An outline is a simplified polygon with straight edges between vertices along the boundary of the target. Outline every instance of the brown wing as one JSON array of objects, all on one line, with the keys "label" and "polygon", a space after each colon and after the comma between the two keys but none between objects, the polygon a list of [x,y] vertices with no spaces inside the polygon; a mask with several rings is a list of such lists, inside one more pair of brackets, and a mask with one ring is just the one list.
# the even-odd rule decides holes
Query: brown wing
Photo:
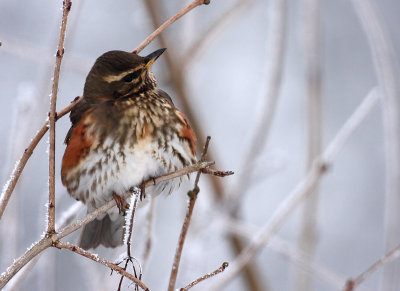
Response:
[{"label": "brown wing", "polygon": [[84,112],[78,121],[71,128],[67,135],[67,144],[62,161],[61,174],[64,183],[64,178],[68,171],[74,168],[79,165],[80,161],[89,154],[90,149],[94,143],[94,139],[93,135],[89,130],[92,124],[92,118],[91,113],[93,109],[89,108],[86,112]]},{"label": "brown wing", "polygon": [[175,112],[176,114],[182,122],[183,126],[178,134],[179,134],[180,137],[188,142],[191,152],[192,156],[196,158],[196,138],[194,132],[190,126],[188,121],[184,114],[177,110]]},{"label": "brown wing", "polygon": [[82,117],[85,113],[90,107],[85,98],[84,98],[74,106],[71,111],[70,116],[70,120],[72,124],[70,129],[67,134],[65,138],[64,143],[68,145],[68,144],[70,140],[72,131],[74,127],[78,124]]}]

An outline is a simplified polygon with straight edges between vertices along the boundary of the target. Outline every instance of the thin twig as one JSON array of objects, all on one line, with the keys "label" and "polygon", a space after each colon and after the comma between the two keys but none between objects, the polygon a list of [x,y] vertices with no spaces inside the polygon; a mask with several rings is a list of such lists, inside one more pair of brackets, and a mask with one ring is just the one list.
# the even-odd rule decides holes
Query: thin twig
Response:
[{"label": "thin twig", "polygon": [[[363,0],[352,0],[355,11],[357,13],[366,34],[371,51],[378,82],[379,88],[382,92],[383,103],[382,112],[383,120],[385,148],[385,205],[384,236],[385,251],[388,251],[395,247],[400,240],[400,160],[400,86],[398,81],[400,77],[398,69],[398,61],[396,57],[396,51],[387,31],[383,20],[380,16],[378,11],[380,7],[373,4],[373,1]],[[400,278],[398,271],[400,268],[400,262],[396,262],[384,266],[380,287],[381,290],[400,290]]]},{"label": "thin twig", "polygon": [[212,272],[205,275],[195,280],[186,286],[180,289],[180,291],[186,291],[190,289],[199,283],[220,273],[224,271],[229,265],[229,263],[228,262],[224,262],[221,267],[220,267]]},{"label": "thin twig", "polygon": [[206,5],[210,3],[210,0],[196,0],[181,10],[176,14],[170,18],[161,25],[151,34],[132,52],[138,54],[145,47],[156,37],[170,25],[176,21],[190,11],[196,7],[201,5],[206,4]]},{"label": "thin twig", "polygon": [[[186,236],[190,223],[194,207],[198,194],[200,190],[198,186],[199,181],[201,173],[201,169],[197,173],[195,181],[193,190],[188,192],[189,200],[188,207],[184,222],[182,226],[181,232],[179,238],[177,248],[175,253],[173,265],[171,271],[168,289],[168,291],[173,291],[175,287],[177,275],[179,270],[180,260]],[[210,136],[207,136],[206,142],[200,160],[201,163],[203,161],[207,152],[209,143],[211,138]]]},{"label": "thin twig", "polygon": [[[132,198],[134,200],[133,204],[131,203],[130,208],[128,212],[128,216],[129,220],[128,219],[124,220],[126,221],[125,226],[126,227],[124,240],[126,244],[127,250],[127,256],[125,259],[125,265],[123,269],[126,270],[130,261],[133,264],[131,253],[131,241],[133,230],[133,228],[135,213],[137,205],[138,198],[141,194],[140,188],[138,191],[135,188],[132,192],[131,201],[132,203]],[[121,276],[121,278],[118,287],[117,291],[121,290],[121,288],[124,276]]]},{"label": "thin twig", "polygon": [[[15,276],[13,278],[8,284],[6,290],[17,290],[19,285],[20,284],[22,280],[36,264],[43,253],[38,253],[33,259],[29,261],[23,269]],[[79,210],[82,208],[82,204],[76,203],[75,202],[72,206],[65,211],[64,212],[59,220],[58,224],[56,224],[56,229],[58,229],[66,227],[76,216]]]},{"label": "thin twig", "polygon": [[386,264],[393,261],[399,257],[400,257],[400,245],[398,245],[398,246],[389,252],[373,264],[367,269],[354,279],[352,279],[348,280],[344,288],[344,291],[352,291],[373,273]]},{"label": "thin twig", "polygon": [[121,274],[122,276],[126,277],[139,286],[144,290],[149,290],[149,288],[141,281],[129,273],[127,272],[122,268],[113,263],[87,251],[77,246],[73,245],[69,243],[65,243],[58,241],[54,243],[55,247],[69,250],[80,255],[102,264]]},{"label": "thin twig", "polygon": [[67,21],[70,10],[72,4],[70,0],[64,0],[63,3],[63,13],[59,39],[58,47],[56,55],[56,63],[54,71],[52,90],[52,94],[50,103],[49,124],[49,184],[48,216],[48,220],[47,233],[50,234],[54,233],[55,229],[55,133],[56,111],[56,104],[60,71],[62,59],[64,54],[64,43]]},{"label": "thin twig", "polygon": [[315,159],[313,165],[306,176],[302,179],[287,197],[274,212],[269,220],[254,237],[250,243],[236,258],[232,263],[229,269],[211,289],[214,290],[220,290],[226,284],[232,281],[237,275],[256,255],[269,241],[278,230],[287,218],[295,209],[311,192],[310,192],[326,171],[346,141],[378,102],[379,97],[374,89],[356,109],[350,117],[344,124],[320,158]]}]

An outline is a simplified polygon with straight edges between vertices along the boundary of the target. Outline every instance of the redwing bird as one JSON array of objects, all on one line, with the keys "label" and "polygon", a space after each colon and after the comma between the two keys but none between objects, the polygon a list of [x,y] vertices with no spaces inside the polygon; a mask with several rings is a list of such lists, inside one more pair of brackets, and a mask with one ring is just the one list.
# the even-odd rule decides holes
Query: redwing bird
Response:
[{"label": "redwing bird", "polygon": [[[185,116],[175,107],[167,93],[156,87],[156,80],[150,68],[154,62],[166,49],[160,49],[144,57],[122,51],[109,51],[98,58],[87,76],[82,99],[71,111],[70,118],[72,125],[65,139],[67,145],[62,161],[61,175],[63,184],[71,196],[85,204],[89,213],[115,198],[120,209],[114,207],[84,227],[78,245],[84,249],[95,248],[100,244],[108,247],[115,247],[122,244],[124,218],[120,212],[124,210],[126,204],[123,197],[131,187],[138,186],[144,181],[179,169],[196,162],[195,149],[195,136]],[[180,180],[173,180],[150,187],[146,192],[153,195],[162,192],[171,192],[176,184],[180,184]]]}]

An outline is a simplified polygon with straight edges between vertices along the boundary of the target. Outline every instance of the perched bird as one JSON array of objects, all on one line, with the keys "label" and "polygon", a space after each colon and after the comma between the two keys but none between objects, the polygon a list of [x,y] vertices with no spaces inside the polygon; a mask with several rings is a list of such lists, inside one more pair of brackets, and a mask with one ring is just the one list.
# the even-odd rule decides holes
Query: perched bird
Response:
[{"label": "perched bird", "polygon": [[[144,181],[179,169],[196,162],[195,147],[195,135],[186,118],[173,104],[168,94],[156,87],[156,80],[150,68],[155,61],[166,49],[160,49],[144,57],[122,51],[108,51],[98,58],[87,76],[82,99],[71,111],[70,118],[72,125],[65,139],[66,147],[62,162],[61,175],[63,184],[71,196],[85,204],[89,213],[100,207],[110,200],[115,199],[119,208],[115,207],[85,226],[80,237],[79,246],[85,249],[95,248],[100,245],[107,247],[115,247],[122,244],[124,219],[123,214],[126,204],[123,197],[131,187],[140,186]],[[172,180],[152,186],[145,191],[151,195],[163,192],[171,192],[176,184],[180,184],[180,180]]]}]

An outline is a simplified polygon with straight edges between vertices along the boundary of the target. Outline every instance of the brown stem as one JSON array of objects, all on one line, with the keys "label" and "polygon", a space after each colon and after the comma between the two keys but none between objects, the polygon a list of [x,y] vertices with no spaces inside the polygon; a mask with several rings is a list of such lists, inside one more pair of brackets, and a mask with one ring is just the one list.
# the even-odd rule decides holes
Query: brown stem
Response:
[{"label": "brown stem", "polygon": [[[128,233],[126,240],[127,252],[127,256],[125,259],[125,265],[123,269],[126,270],[130,260],[133,264],[131,257],[131,241],[133,229],[134,218],[137,204],[138,198],[141,193],[131,193],[133,194],[130,194],[135,196],[133,205],[129,207],[132,207],[130,211],[131,211],[129,219],[129,226]],[[121,276],[120,283],[119,281],[118,291],[121,288],[124,276]],[[125,235],[126,237],[126,232]]]},{"label": "brown stem", "polygon": [[180,289],[180,291],[186,291],[193,287],[199,283],[222,272],[229,266],[229,264],[228,262],[224,262],[221,267],[220,267],[212,272],[205,275],[195,280],[186,286]]},{"label": "brown stem", "polygon": [[122,268],[113,263],[87,251],[83,250],[83,249],[69,243],[64,243],[59,241],[55,241],[53,245],[58,248],[66,249],[97,262],[102,264],[121,274],[122,276],[126,277],[139,286],[144,290],[149,290],[149,288],[141,281],[135,277],[131,274],[127,272]]},{"label": "brown stem", "polygon": [[48,213],[48,220],[47,233],[49,234],[54,233],[55,229],[55,133],[56,111],[56,104],[60,71],[62,59],[64,54],[64,44],[67,21],[70,10],[72,4],[70,0],[65,0],[63,3],[63,13],[59,39],[58,47],[56,55],[56,63],[54,71],[52,90],[52,95],[50,103],[49,124],[50,129],[49,142],[49,190]]},{"label": "brown stem", "polygon": [[209,4],[210,0],[196,0],[181,10],[162,24],[151,34],[132,52],[136,54],[137,54],[153,40],[157,36],[163,31],[170,25],[179,19],[187,13],[196,7],[205,4]]},{"label": "brown stem", "polygon": [[390,251],[372,265],[362,273],[354,279],[349,279],[346,283],[345,288],[344,286],[344,291],[352,291],[373,273],[386,264],[400,257],[400,245],[398,245],[398,246]]},{"label": "brown stem", "polygon": [[[178,245],[176,250],[173,265],[171,271],[169,284],[168,291],[174,291],[177,276],[182,252],[186,236],[190,223],[195,203],[197,198],[197,194],[198,194],[200,190],[198,186],[200,176],[202,171],[200,169],[197,174],[193,190],[188,192],[189,200],[188,208],[178,241]],[[200,161],[201,162],[203,161],[207,152],[208,148],[209,142],[211,138],[209,135],[206,140],[206,141],[202,155]]]}]

